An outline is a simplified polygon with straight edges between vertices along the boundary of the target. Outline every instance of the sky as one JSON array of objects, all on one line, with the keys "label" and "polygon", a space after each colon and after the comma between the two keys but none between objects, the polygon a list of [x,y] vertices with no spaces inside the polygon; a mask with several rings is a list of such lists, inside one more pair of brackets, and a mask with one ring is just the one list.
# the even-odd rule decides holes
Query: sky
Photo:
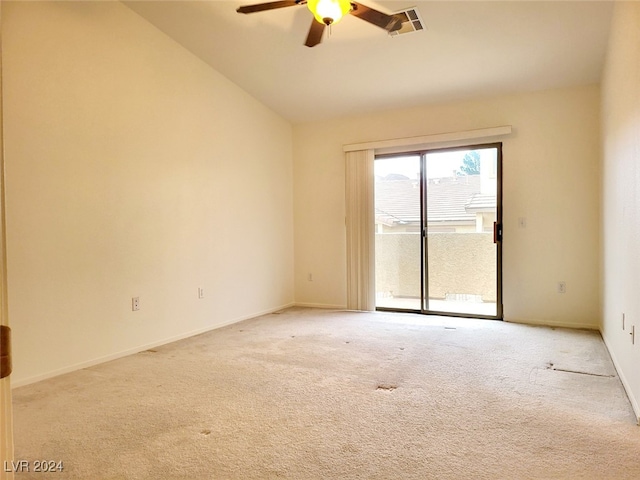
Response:
[{"label": "sky", "polygon": [[[427,154],[427,178],[440,178],[453,176],[453,172],[459,170],[462,163],[463,156],[471,150],[460,150],[456,151],[442,152],[431,153]],[[418,179],[420,168],[420,155],[412,155],[410,156],[398,156],[376,159],[374,166],[376,176],[383,177],[391,173],[403,174],[411,179]],[[496,151],[494,148],[484,148],[486,149],[476,150],[482,158],[486,157],[495,159]]]}]

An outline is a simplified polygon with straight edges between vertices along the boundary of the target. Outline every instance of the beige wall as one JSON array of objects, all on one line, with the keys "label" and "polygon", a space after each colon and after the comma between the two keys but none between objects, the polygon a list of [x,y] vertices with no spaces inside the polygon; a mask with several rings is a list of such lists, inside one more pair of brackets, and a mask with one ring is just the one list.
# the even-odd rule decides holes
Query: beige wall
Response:
[{"label": "beige wall", "polygon": [[[640,3],[634,2],[616,3],[603,84],[603,195],[603,299],[603,335],[629,394],[640,422],[640,304],[639,297],[640,275]],[[631,341],[631,329],[634,325],[636,333],[635,346]],[[626,324],[623,330],[622,313],[625,313]]]},{"label": "beige wall", "polygon": [[[293,302],[292,130],[290,125],[118,2],[3,3],[5,130],[7,185],[10,316],[14,333],[14,384],[24,383],[281,307]],[[131,297],[140,296],[141,310],[131,312]],[[205,298],[197,299],[197,287],[204,288]]]},{"label": "beige wall", "polygon": [[[345,243],[344,156],[342,150],[344,144],[467,130],[511,124],[515,132],[503,141],[504,166],[504,313],[507,320],[570,326],[598,328],[600,319],[599,211],[600,160],[599,86],[583,87],[516,95],[377,113],[369,115],[294,126],[295,271],[296,301],[303,304],[346,305]],[[566,281],[567,293],[557,293],[557,281]],[[526,217],[526,229],[518,228],[518,217]],[[308,280],[308,273],[313,273],[313,281]]]}]

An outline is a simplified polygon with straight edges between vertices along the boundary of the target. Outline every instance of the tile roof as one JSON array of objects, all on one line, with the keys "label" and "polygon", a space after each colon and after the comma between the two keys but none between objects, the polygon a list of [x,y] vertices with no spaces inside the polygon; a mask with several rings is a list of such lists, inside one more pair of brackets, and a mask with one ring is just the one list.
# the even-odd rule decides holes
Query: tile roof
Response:
[{"label": "tile roof", "polygon": [[[464,176],[436,179],[430,179],[427,189],[427,207],[428,223],[451,222],[462,223],[474,223],[476,211],[486,211],[495,206],[495,195],[480,194],[480,175],[474,175]],[[387,225],[415,223],[420,222],[420,191],[418,181],[410,179],[377,179],[375,185],[375,201],[376,223],[382,223]]]}]

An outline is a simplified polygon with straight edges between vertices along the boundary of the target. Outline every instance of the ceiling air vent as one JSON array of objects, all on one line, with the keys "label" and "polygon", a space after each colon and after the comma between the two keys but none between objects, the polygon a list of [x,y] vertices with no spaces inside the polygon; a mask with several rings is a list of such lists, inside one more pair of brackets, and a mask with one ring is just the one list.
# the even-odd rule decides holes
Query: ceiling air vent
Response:
[{"label": "ceiling air vent", "polygon": [[413,7],[408,9],[397,12],[394,14],[401,16],[403,19],[402,27],[398,30],[389,33],[390,36],[394,36],[417,32],[421,31],[425,29],[425,25],[420,16],[416,7]]}]

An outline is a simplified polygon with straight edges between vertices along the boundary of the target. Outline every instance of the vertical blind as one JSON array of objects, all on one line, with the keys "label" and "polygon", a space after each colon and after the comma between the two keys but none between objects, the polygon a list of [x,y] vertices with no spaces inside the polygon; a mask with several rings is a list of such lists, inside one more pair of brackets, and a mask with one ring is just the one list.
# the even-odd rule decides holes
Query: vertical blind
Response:
[{"label": "vertical blind", "polygon": [[374,150],[351,151],[346,153],[346,213],[347,257],[347,308],[351,310],[361,310],[370,311],[375,310],[375,257],[374,190]]}]

